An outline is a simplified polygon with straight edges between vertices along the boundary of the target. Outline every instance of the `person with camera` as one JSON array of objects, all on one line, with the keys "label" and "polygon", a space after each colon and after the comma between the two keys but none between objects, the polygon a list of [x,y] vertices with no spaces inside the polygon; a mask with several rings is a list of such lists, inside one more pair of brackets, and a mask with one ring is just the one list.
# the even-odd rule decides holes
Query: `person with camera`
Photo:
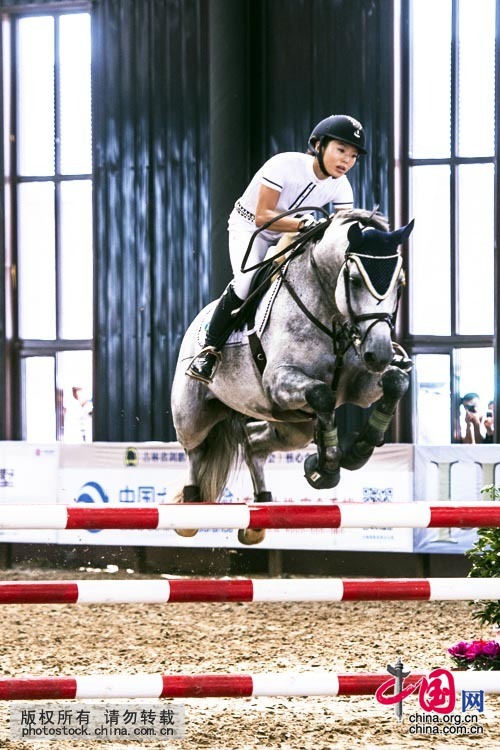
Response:
[{"label": "person with camera", "polygon": [[469,392],[462,397],[460,403],[463,407],[465,412],[465,432],[462,436],[461,442],[467,444],[479,444],[485,442],[482,432],[482,426],[483,418],[480,412],[480,398],[478,394],[474,392]]},{"label": "person with camera", "polygon": [[486,414],[484,419],[483,424],[485,430],[484,443],[494,443],[494,401],[489,401],[488,404]]}]

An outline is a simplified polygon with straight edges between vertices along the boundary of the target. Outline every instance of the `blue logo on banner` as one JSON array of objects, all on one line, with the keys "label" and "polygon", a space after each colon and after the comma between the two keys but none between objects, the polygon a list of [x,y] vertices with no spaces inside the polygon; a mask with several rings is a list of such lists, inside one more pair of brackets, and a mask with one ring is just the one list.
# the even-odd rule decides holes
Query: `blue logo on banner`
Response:
[{"label": "blue logo on banner", "polygon": [[99,502],[108,503],[109,499],[103,488],[96,482],[90,481],[83,485],[78,494],[75,502],[84,503],[94,503]]}]

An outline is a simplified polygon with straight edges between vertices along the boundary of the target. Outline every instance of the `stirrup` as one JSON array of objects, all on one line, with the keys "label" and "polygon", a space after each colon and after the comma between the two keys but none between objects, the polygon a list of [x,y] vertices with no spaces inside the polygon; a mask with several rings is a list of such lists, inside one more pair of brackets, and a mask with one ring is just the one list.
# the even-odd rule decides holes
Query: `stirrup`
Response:
[{"label": "stirrup", "polygon": [[[191,361],[186,371],[186,375],[207,384],[211,383],[217,371],[222,359],[222,355],[220,351],[213,346],[208,345],[202,348]],[[204,357],[205,357],[205,362],[197,366],[197,360]],[[213,362],[209,363],[207,355],[213,358]]]},{"label": "stirrup", "polygon": [[394,351],[394,355],[390,365],[398,367],[401,369],[408,372],[413,368],[413,362],[406,351],[400,344],[396,342],[392,342]]}]

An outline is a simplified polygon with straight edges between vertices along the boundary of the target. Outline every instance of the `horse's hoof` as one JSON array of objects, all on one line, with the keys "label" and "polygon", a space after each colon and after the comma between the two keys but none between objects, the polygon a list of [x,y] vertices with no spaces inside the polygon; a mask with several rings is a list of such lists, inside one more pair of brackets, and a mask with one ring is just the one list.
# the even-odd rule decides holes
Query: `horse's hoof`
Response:
[{"label": "horse's hoof", "polygon": [[180,502],[187,503],[198,503],[203,501],[200,494],[200,487],[197,485],[185,485],[182,490],[182,497]]},{"label": "horse's hoof", "polygon": [[340,481],[340,468],[338,468],[333,471],[318,467],[318,458],[317,454],[311,454],[305,459],[304,464],[305,477],[310,485],[316,489],[330,489],[336,487]]},{"label": "horse's hoof", "polygon": [[400,400],[405,394],[408,388],[410,380],[410,376],[408,372],[397,367],[389,367],[383,374],[381,379],[383,391],[383,397],[388,398],[396,402]]},{"label": "horse's hoof", "polygon": [[273,500],[273,496],[271,492],[269,491],[261,491],[256,495],[254,499],[256,503],[271,503]]},{"label": "horse's hoof", "polygon": [[238,539],[241,544],[247,545],[254,545],[260,543],[265,537],[265,529],[240,529],[238,532]]},{"label": "horse's hoof", "polygon": [[193,537],[198,533],[198,529],[175,529],[175,533],[182,537]]}]

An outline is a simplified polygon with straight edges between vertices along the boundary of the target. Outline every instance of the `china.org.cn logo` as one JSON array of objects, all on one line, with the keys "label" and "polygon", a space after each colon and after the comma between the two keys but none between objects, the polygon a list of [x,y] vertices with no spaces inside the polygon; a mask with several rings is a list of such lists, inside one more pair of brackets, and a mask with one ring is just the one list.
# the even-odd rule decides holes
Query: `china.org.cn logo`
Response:
[{"label": "china.org.cn logo", "polygon": [[[402,721],[403,713],[403,701],[417,691],[419,705],[423,712],[432,713],[442,717],[453,714],[456,704],[456,689],[454,677],[452,672],[443,668],[436,668],[427,675],[417,675],[413,678],[409,678],[410,672],[405,670],[400,656],[394,665],[388,664],[387,670],[391,676],[376,689],[375,696],[377,701],[382,704],[394,706],[395,713],[399,721]],[[462,690],[462,699],[461,704],[462,712],[475,710],[481,713],[484,711],[484,690]]]}]

